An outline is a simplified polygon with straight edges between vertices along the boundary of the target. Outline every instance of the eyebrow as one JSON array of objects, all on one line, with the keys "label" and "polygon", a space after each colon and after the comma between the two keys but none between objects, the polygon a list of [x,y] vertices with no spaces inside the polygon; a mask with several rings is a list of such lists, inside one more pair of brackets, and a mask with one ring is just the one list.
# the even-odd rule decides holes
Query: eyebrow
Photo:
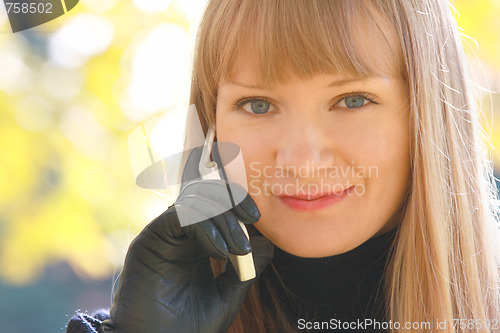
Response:
[{"label": "eyebrow", "polygon": [[236,81],[226,81],[225,84],[232,85],[236,85],[247,88],[254,89],[258,89],[265,90],[266,88],[262,86],[258,85],[253,85]]},{"label": "eyebrow", "polygon": [[[356,82],[367,80],[375,78],[380,78],[380,76],[366,76],[368,77],[353,78],[337,80],[332,82],[327,86],[330,87],[337,87],[342,86]],[[231,85],[235,85],[251,89],[256,89],[265,90],[273,87],[270,87],[266,88],[266,87],[259,85],[254,85],[246,83],[244,83],[236,81],[227,81],[224,83]]]},{"label": "eyebrow", "polygon": [[333,87],[342,86],[356,82],[368,80],[376,77],[372,76],[367,76],[369,77],[358,78],[354,78],[339,80],[334,81],[327,86],[329,87]]}]

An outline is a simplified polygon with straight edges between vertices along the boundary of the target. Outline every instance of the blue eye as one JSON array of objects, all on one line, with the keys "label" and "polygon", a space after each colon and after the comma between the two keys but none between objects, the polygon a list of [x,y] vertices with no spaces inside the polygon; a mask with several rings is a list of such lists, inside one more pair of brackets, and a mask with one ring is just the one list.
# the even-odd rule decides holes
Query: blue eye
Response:
[{"label": "blue eye", "polygon": [[251,112],[259,114],[262,114],[268,112],[268,109],[269,111],[271,105],[267,102],[262,100],[257,100],[249,103],[250,104]]},{"label": "blue eye", "polygon": [[370,101],[370,100],[361,95],[353,95],[355,96],[350,96],[346,97],[339,101],[338,106],[351,109],[355,108],[359,108],[372,101]]},{"label": "blue eye", "polygon": [[234,106],[237,109],[242,109],[247,112],[255,114],[264,114],[275,110],[275,107],[269,102],[265,100],[260,98],[249,97],[247,98],[243,98],[237,102]]}]

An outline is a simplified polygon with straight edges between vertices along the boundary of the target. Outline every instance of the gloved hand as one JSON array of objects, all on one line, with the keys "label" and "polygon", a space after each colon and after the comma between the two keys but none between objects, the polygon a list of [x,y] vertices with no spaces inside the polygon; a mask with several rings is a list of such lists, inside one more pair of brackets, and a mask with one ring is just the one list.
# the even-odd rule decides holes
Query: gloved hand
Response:
[{"label": "gloved hand", "polygon": [[[127,254],[110,313],[111,319],[104,322],[102,328],[103,332],[138,333],[171,332],[176,333],[219,333],[226,332],[238,314],[242,303],[255,279],[244,282],[240,281],[233,267],[228,261],[222,274],[215,278],[211,269],[209,258],[226,259],[229,253],[246,254],[252,250],[257,276],[261,273],[273,255],[273,247],[270,241],[262,237],[255,237],[249,242],[239,225],[237,219],[247,224],[258,221],[260,214],[254,202],[241,186],[231,185],[231,191],[243,191],[232,196],[242,195],[246,198],[235,207],[216,216],[184,227],[180,226],[178,215],[182,210],[182,217],[200,221],[200,217],[209,216],[211,210],[220,211],[222,195],[227,195],[226,180],[198,180],[189,183],[183,188],[174,206],[170,207],[147,226],[131,244]],[[183,179],[198,175],[198,162],[202,150],[193,150],[186,164]]]}]

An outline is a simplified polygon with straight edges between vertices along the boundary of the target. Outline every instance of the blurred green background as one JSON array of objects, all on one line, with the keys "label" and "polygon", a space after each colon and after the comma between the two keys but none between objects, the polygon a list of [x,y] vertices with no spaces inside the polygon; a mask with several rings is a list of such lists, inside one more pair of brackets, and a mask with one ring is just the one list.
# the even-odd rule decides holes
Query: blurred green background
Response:
[{"label": "blurred green background", "polygon": [[[135,185],[128,149],[128,136],[137,125],[154,114],[187,102],[189,86],[189,62],[194,33],[206,0],[82,0],[72,11],[46,24],[15,34],[11,32],[4,6],[0,8],[0,332],[33,333],[62,332],[70,316],[78,309],[92,311],[100,307],[110,307],[113,284],[130,241],[148,221],[165,209],[163,197]],[[500,146],[500,73],[500,0],[457,0],[453,3],[466,48],[479,85],[494,92],[482,91],[483,123],[495,164],[500,168],[500,161],[494,148]]]}]

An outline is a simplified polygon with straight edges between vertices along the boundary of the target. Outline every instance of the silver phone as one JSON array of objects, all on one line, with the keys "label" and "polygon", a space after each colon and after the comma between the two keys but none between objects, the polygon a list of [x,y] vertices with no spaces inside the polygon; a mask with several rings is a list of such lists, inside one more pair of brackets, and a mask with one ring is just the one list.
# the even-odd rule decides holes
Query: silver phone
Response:
[{"label": "silver phone", "polygon": [[[199,164],[199,171],[202,179],[221,179],[219,166],[211,158],[212,147],[214,142],[215,130],[212,125],[208,130],[207,133]],[[249,253],[245,255],[235,255],[230,253],[229,258],[239,277],[240,281],[246,281],[255,278],[256,276],[252,253]],[[248,239],[249,237],[246,227],[240,220],[239,222],[240,226]]]}]

